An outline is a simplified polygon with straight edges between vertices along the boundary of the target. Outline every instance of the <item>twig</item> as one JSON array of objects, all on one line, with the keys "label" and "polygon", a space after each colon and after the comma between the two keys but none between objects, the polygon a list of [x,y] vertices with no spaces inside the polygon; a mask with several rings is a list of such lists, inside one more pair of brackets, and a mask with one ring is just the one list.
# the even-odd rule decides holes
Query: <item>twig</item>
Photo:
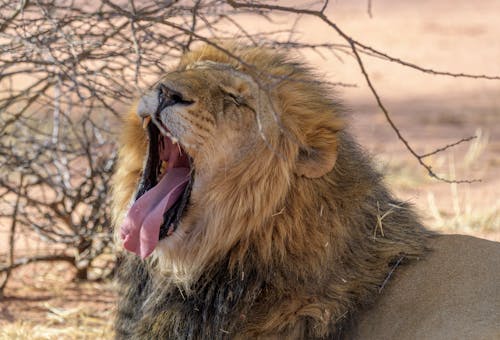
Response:
[{"label": "twig", "polygon": [[381,292],[388,282],[396,268],[397,268],[405,257],[406,256],[401,256],[393,266],[389,272],[385,279],[379,288],[378,293],[382,293]]},{"label": "twig", "polygon": [[0,267],[0,272],[6,272],[11,270],[31,263],[40,262],[52,262],[61,261],[68,262],[74,265],[75,263],[75,257],[66,255],[55,255],[43,255],[26,258],[22,258],[15,261],[13,264],[5,266]]},{"label": "twig", "polygon": [[[198,9],[200,5],[201,0],[196,0],[196,1],[192,9],[192,19],[191,32],[195,32],[197,23],[197,19]],[[193,34],[189,34],[189,36],[188,41],[187,41],[185,50],[188,51],[190,48],[191,43],[192,45],[193,39]]]},{"label": "twig", "polygon": [[[5,272],[5,275],[0,286],[0,300],[4,294],[4,290],[8,281],[9,280],[14,262],[15,237],[18,213],[20,203],[21,195],[17,194],[12,214],[10,232],[9,237],[8,268]],[[19,182],[19,194],[24,188],[24,173],[21,172]]]},{"label": "twig", "polygon": [[477,138],[477,136],[472,136],[461,139],[454,143],[452,143],[428,153],[420,155],[420,158],[425,158],[438,153],[446,150],[450,148],[465,142],[467,142]]}]

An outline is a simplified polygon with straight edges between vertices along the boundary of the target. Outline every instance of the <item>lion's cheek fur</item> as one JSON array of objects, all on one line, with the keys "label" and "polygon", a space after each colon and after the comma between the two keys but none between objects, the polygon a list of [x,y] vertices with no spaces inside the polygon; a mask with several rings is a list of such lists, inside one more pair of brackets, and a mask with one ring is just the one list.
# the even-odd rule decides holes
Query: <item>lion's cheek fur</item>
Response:
[{"label": "lion's cheek fur", "polygon": [[[194,186],[191,198],[190,212],[184,217],[180,228],[188,232],[182,241],[182,248],[177,248],[178,253],[176,258],[188,267],[185,271],[191,273],[189,280],[195,279],[201,271],[212,263],[220,261],[230,252],[229,265],[232,269],[243,265],[252,245],[261,244],[256,251],[262,264],[271,263],[274,246],[273,219],[283,213],[287,194],[294,177],[291,162],[285,161],[277,161],[273,151],[263,144],[256,146],[254,151],[245,155],[240,162],[234,163],[228,168],[217,171],[200,187]],[[191,282],[185,282],[186,286]]]}]

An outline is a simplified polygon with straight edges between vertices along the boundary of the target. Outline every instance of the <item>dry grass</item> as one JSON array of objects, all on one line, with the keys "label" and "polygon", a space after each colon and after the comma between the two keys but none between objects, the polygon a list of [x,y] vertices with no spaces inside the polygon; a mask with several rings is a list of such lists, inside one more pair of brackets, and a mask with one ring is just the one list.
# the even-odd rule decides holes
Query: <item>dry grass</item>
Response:
[{"label": "dry grass", "polygon": [[110,313],[95,314],[91,311],[80,308],[68,309],[57,308],[46,304],[47,314],[46,321],[42,324],[33,322],[21,321],[3,325],[0,331],[0,339],[112,339],[113,335],[111,321],[112,318]]},{"label": "dry grass", "polygon": [[64,309],[53,307],[47,304],[47,321],[42,325],[38,323],[22,321],[4,325],[0,331],[0,339],[111,339],[113,336],[109,313],[97,315],[79,308],[69,309]]},{"label": "dry grass", "polygon": [[[478,232],[500,232],[500,201],[496,200],[490,204],[477,204],[472,197],[470,186],[462,186],[451,183],[449,187],[452,207],[451,211],[444,211],[437,207],[435,194],[431,191],[427,192],[427,200],[430,214],[434,220],[434,224],[436,228],[469,233]],[[478,129],[476,132],[477,137],[470,145],[466,153],[463,161],[457,165],[453,154],[447,159],[449,171],[446,175],[452,178],[456,178],[457,170],[468,176],[484,176],[487,169],[484,165],[477,166],[484,163],[479,160],[489,144],[489,136]]]},{"label": "dry grass", "polygon": [[454,206],[456,207],[454,213],[451,214],[439,209],[436,203],[435,195],[430,191],[428,194],[428,201],[429,211],[434,221],[433,226],[437,229],[449,231],[472,233],[477,232],[496,232],[500,231],[500,204],[497,202],[491,206],[483,207],[473,207],[471,203],[465,201],[463,202],[459,200],[459,197],[456,193]]},{"label": "dry grass", "polygon": [[0,302],[0,340],[5,339],[109,339],[113,338],[112,325],[116,294],[116,290],[113,282],[77,282],[73,281],[74,271],[67,263],[35,263],[15,270],[6,288],[4,299]]},{"label": "dry grass", "polygon": [[491,190],[483,197],[484,191],[496,183],[491,181],[494,176],[496,158],[486,161],[484,156],[488,152],[492,154],[489,135],[478,128],[474,134],[478,137],[467,145],[466,149],[459,152],[452,151],[435,156],[431,161],[434,169],[441,169],[439,175],[450,179],[463,178],[483,178],[485,183],[465,184],[446,184],[434,181],[417,168],[411,159],[392,158],[382,155],[381,160],[383,164],[381,170],[386,174],[386,181],[399,197],[406,198],[415,203],[426,219],[426,223],[430,228],[447,233],[457,233],[474,234],[485,237],[494,234],[492,238],[496,239],[500,233],[500,201],[491,195]]},{"label": "dry grass", "polygon": [[[483,184],[449,184],[437,183],[418,172],[409,160],[390,160],[383,170],[388,173],[387,180],[388,184],[402,197],[411,197],[419,207],[427,219],[427,225],[433,229],[444,232],[449,232],[484,235],[484,233],[500,233],[500,202],[497,198],[484,205],[484,199],[479,199],[484,187],[488,185],[488,180]],[[451,152],[440,155],[431,160],[434,168],[441,169],[439,175],[450,179],[461,178],[487,178],[488,166],[482,158],[489,145],[489,136],[478,129],[475,133],[477,137],[468,146],[457,162],[455,153]]]}]

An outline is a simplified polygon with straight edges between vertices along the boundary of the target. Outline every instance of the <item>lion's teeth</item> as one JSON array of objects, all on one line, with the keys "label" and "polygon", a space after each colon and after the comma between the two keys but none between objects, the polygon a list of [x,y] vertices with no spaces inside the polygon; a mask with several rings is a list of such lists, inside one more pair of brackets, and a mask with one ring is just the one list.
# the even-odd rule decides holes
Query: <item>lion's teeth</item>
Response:
[{"label": "lion's teeth", "polygon": [[151,120],[151,116],[146,116],[143,120],[143,129],[146,129],[148,126]]},{"label": "lion's teeth", "polygon": [[166,170],[168,166],[168,162],[166,161],[162,161],[160,168],[160,173],[158,177],[158,181],[161,180],[166,173]]},{"label": "lion's teeth", "polygon": [[174,137],[171,138],[173,145],[174,143],[174,145],[178,143],[178,139]]}]

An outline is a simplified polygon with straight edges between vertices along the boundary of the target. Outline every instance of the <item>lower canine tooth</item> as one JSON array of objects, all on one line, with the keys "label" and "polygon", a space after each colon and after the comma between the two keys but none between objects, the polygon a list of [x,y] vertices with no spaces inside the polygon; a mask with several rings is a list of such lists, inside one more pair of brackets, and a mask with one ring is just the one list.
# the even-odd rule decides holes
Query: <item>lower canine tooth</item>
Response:
[{"label": "lower canine tooth", "polygon": [[168,166],[168,162],[166,161],[162,161],[160,168],[160,172],[158,177],[158,181],[161,180],[166,173],[166,170]]},{"label": "lower canine tooth", "polygon": [[144,118],[143,121],[143,129],[146,129],[149,124],[151,120],[151,116],[148,116]]}]

